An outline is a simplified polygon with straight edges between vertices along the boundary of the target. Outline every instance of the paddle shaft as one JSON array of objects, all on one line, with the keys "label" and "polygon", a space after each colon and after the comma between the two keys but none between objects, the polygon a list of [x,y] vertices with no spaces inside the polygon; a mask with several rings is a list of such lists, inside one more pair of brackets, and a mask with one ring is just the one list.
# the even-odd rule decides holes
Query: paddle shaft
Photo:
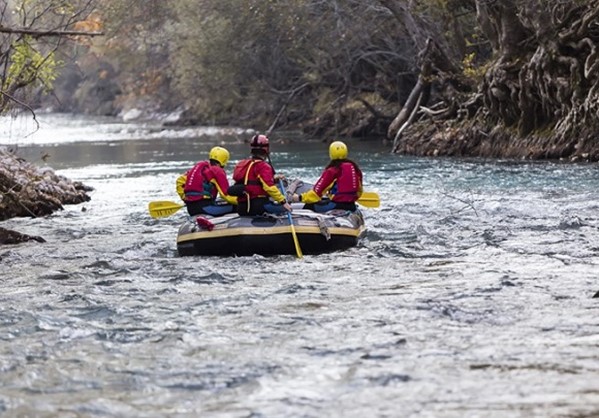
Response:
[{"label": "paddle shaft", "polygon": [[[287,212],[287,214],[291,230],[294,243],[297,257],[302,258],[303,256],[301,248],[297,236],[293,222],[292,216],[290,212]],[[283,195],[286,195],[286,193],[282,179],[279,179],[279,184]]]}]

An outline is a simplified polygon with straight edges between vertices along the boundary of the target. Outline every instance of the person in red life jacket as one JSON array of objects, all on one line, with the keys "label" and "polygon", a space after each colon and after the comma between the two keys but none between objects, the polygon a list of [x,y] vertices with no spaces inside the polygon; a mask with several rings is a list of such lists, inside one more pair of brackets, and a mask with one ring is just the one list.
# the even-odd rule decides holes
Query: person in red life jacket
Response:
[{"label": "person in red life jacket", "polygon": [[250,216],[261,215],[265,213],[280,213],[291,212],[292,208],[275,183],[274,170],[270,163],[269,139],[264,135],[255,135],[250,142],[250,157],[238,162],[233,171],[233,179],[236,184],[230,187],[236,190],[233,194],[238,196],[237,213],[242,216]]},{"label": "person in red life jacket", "polygon": [[[329,151],[330,161],[317,181],[314,185],[312,189],[300,195],[294,194],[292,198],[293,202],[301,202],[305,203],[304,208],[313,210],[317,212],[325,212],[334,209],[339,209],[355,211],[356,207],[355,203],[361,195],[363,190],[362,185],[363,176],[361,171],[357,164],[348,158],[348,148],[342,141],[336,141],[330,144]],[[322,198],[324,194],[328,194],[329,198],[324,200]]]},{"label": "person in red life jacket", "polygon": [[[228,151],[224,148],[218,146],[212,148],[209,153],[209,159],[206,161],[201,161],[197,163],[183,175],[177,179],[177,192],[181,198],[185,203],[188,213],[192,216],[202,214],[217,216],[236,211],[237,198],[228,194],[229,184],[224,168],[229,159],[230,155]],[[219,194],[225,202],[220,203],[215,200]]]}]

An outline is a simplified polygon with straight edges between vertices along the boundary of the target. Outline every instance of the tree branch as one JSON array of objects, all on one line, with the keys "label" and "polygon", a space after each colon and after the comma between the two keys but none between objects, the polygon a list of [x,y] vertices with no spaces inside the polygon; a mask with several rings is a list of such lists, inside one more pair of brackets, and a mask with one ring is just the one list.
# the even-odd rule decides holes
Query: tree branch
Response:
[{"label": "tree branch", "polygon": [[34,37],[39,37],[66,36],[101,36],[105,33],[96,31],[92,32],[83,31],[67,30],[37,30],[26,28],[11,28],[0,26],[0,33],[17,34],[30,35]]},{"label": "tree branch", "polygon": [[35,131],[39,130],[40,126],[38,121],[36,117],[36,114],[33,108],[30,107],[30,106],[4,91],[0,90],[0,94],[4,96],[10,100],[25,108],[26,109],[31,112],[33,119],[36,124],[37,127]]}]

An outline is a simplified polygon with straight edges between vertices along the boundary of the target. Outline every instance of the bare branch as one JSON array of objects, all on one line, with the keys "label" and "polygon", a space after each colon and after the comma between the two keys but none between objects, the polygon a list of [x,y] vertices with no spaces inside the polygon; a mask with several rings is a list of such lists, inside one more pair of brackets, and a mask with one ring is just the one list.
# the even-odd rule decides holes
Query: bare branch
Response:
[{"label": "bare branch", "polygon": [[37,30],[26,28],[9,28],[0,26],[0,33],[16,34],[29,35],[35,37],[69,36],[89,36],[91,37],[104,35],[104,32],[100,32],[96,31],[92,32],[83,31],[65,30]]},{"label": "bare branch", "polygon": [[37,126],[35,132],[40,129],[39,123],[36,117],[35,111],[30,106],[11,95],[1,90],[0,89],[0,94],[1,94],[10,100],[14,102],[28,110],[32,115],[32,117]]}]

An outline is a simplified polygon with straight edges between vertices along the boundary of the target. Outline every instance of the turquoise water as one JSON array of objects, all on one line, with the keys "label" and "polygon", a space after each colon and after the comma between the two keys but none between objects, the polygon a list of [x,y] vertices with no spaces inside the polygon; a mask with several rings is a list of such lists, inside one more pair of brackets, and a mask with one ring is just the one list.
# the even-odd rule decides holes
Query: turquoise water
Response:
[{"label": "turquoise water", "polygon": [[[177,257],[175,239],[183,212],[156,221],[147,215],[147,202],[154,200],[177,200],[173,180],[216,144],[227,145],[234,161],[246,156],[248,132],[239,129],[161,129],[157,124],[123,124],[113,119],[82,119],[42,114],[42,130],[22,137],[30,122],[11,122],[3,140],[34,162],[47,152],[49,165],[70,178],[94,187],[91,201],[41,219],[12,219],[1,226],[44,237],[48,241],[0,248],[0,410],[2,416],[289,417],[573,417],[599,414],[598,308],[596,271],[599,260],[599,173],[597,166],[540,162],[427,159],[390,155],[385,144],[349,141],[350,157],[359,162],[365,173],[365,189],[378,192],[383,203],[379,209],[364,209],[368,233],[360,246],[341,253],[304,257]],[[292,134],[273,135],[273,163],[279,172],[313,182],[328,159],[323,141],[299,141]]]}]

